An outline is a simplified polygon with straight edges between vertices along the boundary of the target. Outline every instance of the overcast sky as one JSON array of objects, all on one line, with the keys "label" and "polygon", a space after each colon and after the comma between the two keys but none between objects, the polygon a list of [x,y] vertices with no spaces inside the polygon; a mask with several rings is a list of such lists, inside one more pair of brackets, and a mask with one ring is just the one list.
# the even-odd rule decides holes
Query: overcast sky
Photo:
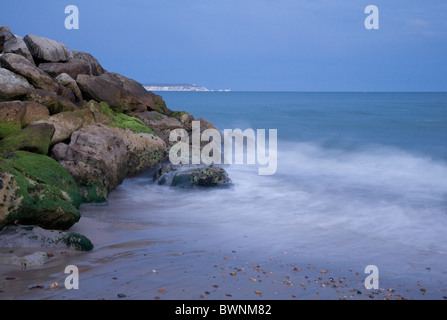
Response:
[{"label": "overcast sky", "polygon": [[[0,7],[0,25],[8,25],[15,34],[22,36],[30,33],[55,39],[74,49],[92,53],[108,71],[117,72],[142,82],[194,83],[213,89],[292,91],[447,91],[447,1],[443,0],[177,0],[133,0],[129,1],[113,0],[78,1],[74,0],[2,0]],[[70,4],[77,5],[80,12],[80,30],[65,30],[65,7]],[[366,30],[364,23],[366,16],[365,7],[370,4],[376,5],[380,11],[380,30]]]}]

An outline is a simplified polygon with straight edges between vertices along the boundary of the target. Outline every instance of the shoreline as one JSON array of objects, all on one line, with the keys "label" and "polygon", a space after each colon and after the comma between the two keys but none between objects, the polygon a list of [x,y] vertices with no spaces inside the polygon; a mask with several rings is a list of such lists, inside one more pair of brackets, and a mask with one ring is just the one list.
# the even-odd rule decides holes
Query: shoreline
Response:
[{"label": "shoreline", "polygon": [[[409,274],[400,275],[392,266],[380,272],[380,290],[365,290],[364,281],[367,276],[364,272],[364,265],[358,261],[350,263],[343,257],[310,254],[304,250],[268,246],[268,242],[249,231],[243,234],[236,233],[230,236],[215,235],[211,238],[209,234],[213,229],[205,230],[202,234],[191,232],[200,228],[192,225],[179,226],[180,221],[170,222],[168,216],[161,221],[156,219],[139,219],[126,215],[126,202],[118,205],[121,195],[119,189],[111,193],[111,206],[84,205],[81,209],[83,218],[70,231],[83,233],[95,243],[95,248],[89,252],[56,249],[42,250],[54,255],[46,265],[25,270],[18,267],[0,266],[0,299],[58,299],[116,300],[120,299],[141,300],[337,300],[394,300],[415,299],[420,300],[447,299],[446,285],[439,281],[438,270],[432,270],[424,266],[425,272],[415,271],[416,279]],[[64,289],[64,267],[70,264],[78,265],[80,273],[80,290],[69,290]]]}]

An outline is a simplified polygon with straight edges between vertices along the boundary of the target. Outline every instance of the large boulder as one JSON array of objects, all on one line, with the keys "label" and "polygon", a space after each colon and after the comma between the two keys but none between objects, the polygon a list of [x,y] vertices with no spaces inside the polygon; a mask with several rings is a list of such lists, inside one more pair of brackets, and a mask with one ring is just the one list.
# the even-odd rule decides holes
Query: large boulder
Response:
[{"label": "large boulder", "polygon": [[86,75],[79,75],[76,80],[79,87],[85,100],[90,100],[92,99],[100,102],[103,101],[109,105],[115,110],[120,111],[127,110],[127,108],[133,108],[137,107],[137,103],[131,104],[129,102],[126,94],[124,90],[118,86],[98,76]]},{"label": "large boulder", "polygon": [[46,156],[22,151],[17,151],[9,154],[4,158],[0,158],[0,198],[4,201],[0,202],[0,229],[9,224],[36,225],[46,229],[59,229],[64,230],[69,228],[80,219],[78,208],[81,200],[76,184],[70,174],[54,160]]},{"label": "large boulder", "polygon": [[84,99],[88,100],[93,99],[97,101],[105,101],[116,111],[121,112],[125,112],[137,109],[142,107],[146,109],[155,110],[161,113],[169,114],[171,111],[164,107],[158,107],[155,103],[150,92],[144,89],[142,85],[133,80],[118,74],[110,73],[107,72],[99,76],[85,75],[79,75],[76,80],[78,85],[82,92]]},{"label": "large boulder", "polygon": [[63,62],[68,61],[69,57],[69,52],[66,46],[61,43],[57,41],[42,37],[39,37],[35,35],[26,35],[24,40],[32,55],[37,62]]},{"label": "large boulder", "polygon": [[16,37],[4,43],[3,53],[12,53],[20,55],[26,58],[30,63],[35,64],[34,60],[26,44],[23,39],[24,38]]},{"label": "large boulder", "polygon": [[[111,73],[107,72],[100,77],[110,82],[123,89],[127,94],[135,99],[138,105],[142,105],[151,110],[155,110],[158,109],[153,99],[151,94],[139,83],[134,80],[121,75],[116,73]],[[166,113],[166,110],[157,110],[162,113]]]},{"label": "large boulder", "polygon": [[127,172],[127,166],[128,154],[126,146],[122,138],[116,135],[114,131],[110,128],[100,124],[87,126],[80,129],[72,134],[70,144],[59,143],[54,146],[52,157],[62,164],[71,174],[79,186],[83,200],[88,201],[88,200],[98,202],[107,199],[108,192],[117,187],[125,179]]},{"label": "large boulder", "polygon": [[3,54],[0,58],[0,66],[24,77],[32,85],[36,88],[42,89],[44,90],[57,92],[59,89],[59,84],[56,82],[48,75],[26,59],[26,58],[20,55],[12,53]]},{"label": "large boulder", "polygon": [[39,68],[47,73],[53,77],[56,77],[63,73],[67,74],[75,80],[79,74],[85,74],[92,75],[91,65],[87,61],[80,59],[71,59],[67,62],[61,63],[62,62],[43,63],[39,64]]},{"label": "large boulder", "polygon": [[0,102],[0,139],[5,137],[10,134],[18,131],[32,122],[49,116],[49,112],[46,107],[37,103],[32,102],[12,101],[7,102]]},{"label": "large boulder", "polygon": [[85,119],[92,117],[96,125],[86,125],[72,134],[69,144],[59,143],[54,146],[52,156],[62,164],[72,175],[80,188],[80,192],[85,202],[101,202],[106,200],[109,192],[118,186],[125,177],[141,172],[147,169],[153,169],[166,160],[167,152],[166,144],[154,134],[152,130],[139,120],[126,115],[113,112],[105,103],[90,101],[83,110],[77,111],[75,113],[85,112]]},{"label": "large boulder", "polygon": [[29,90],[26,95],[25,100],[35,102],[43,105],[47,107],[51,114],[55,114],[60,112],[69,111],[79,110],[80,108],[68,99],[54,92],[46,91],[39,89],[35,89],[33,90]]},{"label": "large boulder", "polygon": [[165,161],[167,156],[167,152],[166,143],[158,137],[149,133],[138,133],[131,130],[115,127],[112,128],[117,136],[121,138],[124,142],[128,151],[127,172],[126,176],[129,176],[141,173],[145,170],[155,168]]},{"label": "large boulder", "polygon": [[191,168],[190,166],[186,166],[167,164],[161,168],[155,173],[154,178],[159,185],[169,185],[175,187],[187,188],[206,187],[227,187],[231,185],[231,180],[228,176],[227,172],[223,168],[211,165],[212,166]]},{"label": "large boulder", "polygon": [[[95,76],[99,76],[106,72],[97,60],[97,59],[92,56],[91,54],[79,51],[73,50],[72,49],[71,54],[74,59],[79,59],[88,62],[91,68],[91,74]],[[74,79],[76,79],[75,76]]]},{"label": "large boulder", "polygon": [[162,130],[171,130],[180,128],[184,128],[181,122],[175,118],[167,116],[158,112],[154,111],[146,111],[144,112],[135,112],[129,113],[129,115],[137,118],[144,122],[148,126],[153,129],[156,128]]},{"label": "large boulder", "polygon": [[183,126],[181,122],[175,118],[165,115],[155,111],[146,111],[142,112],[133,112],[129,113],[129,115],[139,119],[148,126],[169,146],[169,135],[171,130],[183,128]]},{"label": "large boulder", "polygon": [[32,88],[26,79],[23,77],[3,68],[0,68],[0,101],[20,100],[26,96],[32,89]]},{"label": "large boulder", "polygon": [[18,150],[23,150],[35,153],[44,154],[44,155],[48,154],[48,150],[53,136],[55,131],[55,129],[53,125],[46,123],[41,123],[43,124],[30,125],[23,129],[19,131],[13,133],[9,135],[0,141],[0,153],[7,153]]},{"label": "large boulder", "polygon": [[45,119],[39,120],[32,124],[45,123],[50,124],[54,126],[55,130],[54,134],[51,140],[51,145],[64,141],[71,137],[72,133],[76,131],[81,128],[84,124],[85,119],[82,115],[76,112],[61,112]]}]

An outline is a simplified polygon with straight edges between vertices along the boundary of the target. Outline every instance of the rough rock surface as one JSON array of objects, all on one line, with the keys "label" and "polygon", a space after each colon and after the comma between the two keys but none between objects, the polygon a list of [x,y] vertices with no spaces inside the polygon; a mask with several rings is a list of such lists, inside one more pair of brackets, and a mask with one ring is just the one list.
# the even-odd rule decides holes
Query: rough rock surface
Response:
[{"label": "rough rock surface", "polygon": [[70,59],[69,61],[62,63],[58,62],[48,63],[43,63],[39,64],[39,68],[53,77],[56,77],[63,73],[67,74],[75,80],[79,74],[85,74],[89,75],[92,74],[91,65],[87,61],[80,59]]},{"label": "rough rock surface", "polygon": [[163,185],[169,185],[175,187],[187,188],[206,187],[227,187],[231,184],[231,180],[228,176],[227,172],[223,168],[211,165],[211,166],[192,168],[189,166],[176,166],[167,164],[168,165],[158,170],[154,177],[158,184]]},{"label": "rough rock surface", "polygon": [[91,54],[75,50],[72,50],[71,53],[73,58],[76,59],[80,59],[85,61],[88,62],[91,68],[91,74],[95,76],[99,76],[104,73],[106,72],[97,60]]},{"label": "rough rock surface", "polygon": [[76,183],[68,172],[54,160],[46,156],[22,151],[17,151],[0,158],[0,199],[0,229],[9,224],[37,225],[46,229],[57,229],[66,230],[79,220],[80,216],[78,210],[81,199]]},{"label": "rough rock surface", "polygon": [[23,38],[16,37],[6,42],[5,42],[3,50],[4,53],[12,53],[20,55],[26,58],[29,62],[33,64],[35,63],[33,58]]},{"label": "rough rock surface", "polygon": [[0,101],[19,100],[24,97],[33,89],[25,78],[10,71],[6,69],[0,67]]},{"label": "rough rock surface", "polygon": [[50,91],[58,91],[59,87],[58,83],[54,80],[47,74],[38,68],[24,57],[20,55],[12,53],[8,53],[0,56],[0,66],[22,76],[27,79],[30,84],[36,88],[45,90]]},{"label": "rough rock surface", "polygon": [[18,150],[23,150],[31,152],[36,153],[47,155],[49,148],[51,140],[55,131],[55,129],[53,125],[46,123],[40,123],[42,124],[30,125],[25,128],[11,134],[7,136],[0,141],[0,153],[7,153]]},{"label": "rough rock surface", "polygon": [[61,142],[70,138],[72,134],[83,126],[85,121],[84,117],[80,113],[70,112],[62,112],[54,115],[46,119],[38,120],[33,124],[46,123],[54,126],[55,130],[54,134],[51,140],[51,145]]},{"label": "rough rock surface", "polygon": [[26,102],[15,100],[16,101],[0,102],[0,139],[5,137],[12,133],[20,130],[24,127],[28,125],[32,122],[49,116],[49,112],[46,107],[37,103],[31,102]]},{"label": "rough rock surface", "polygon": [[37,61],[42,62],[44,61],[49,62],[56,62],[67,61],[69,58],[69,52],[66,46],[57,41],[46,38],[33,35],[27,35],[24,39],[25,42],[32,55]]},{"label": "rough rock surface", "polygon": [[65,73],[61,73],[61,74],[57,76],[55,80],[61,85],[65,87],[70,90],[73,94],[75,98],[75,101],[79,102],[83,100],[82,94],[75,80],[67,74]]},{"label": "rough rock surface", "polygon": [[66,248],[68,247],[76,250],[89,251],[93,249],[91,241],[84,236],[71,232],[67,232],[56,230],[48,230],[35,226],[26,226],[20,225],[14,226],[7,226],[0,231],[0,247],[11,248],[17,247],[26,248]]}]

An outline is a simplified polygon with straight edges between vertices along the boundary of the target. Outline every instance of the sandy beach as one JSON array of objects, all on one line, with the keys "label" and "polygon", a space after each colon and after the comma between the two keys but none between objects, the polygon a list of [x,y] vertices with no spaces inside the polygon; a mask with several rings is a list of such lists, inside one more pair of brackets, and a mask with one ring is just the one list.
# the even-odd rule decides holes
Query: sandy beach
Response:
[{"label": "sandy beach", "polygon": [[[86,253],[57,249],[44,250],[51,257],[45,265],[38,267],[0,266],[0,299],[86,299],[203,300],[323,300],[446,299],[447,286],[444,280],[447,270],[432,268],[429,261],[411,264],[401,275],[398,266],[387,258],[388,265],[379,265],[380,275],[379,290],[365,290],[364,279],[369,275],[364,273],[365,264],[359,256],[339,255],[333,244],[328,244],[327,251],[315,249],[311,241],[302,240],[314,238],[310,233],[307,237],[297,237],[299,245],[291,246],[275,240],[276,234],[270,235],[255,222],[251,226],[243,225],[244,221],[213,219],[184,212],[167,214],[154,204],[154,214],[146,216],[128,205],[132,201],[125,188],[148,182],[148,177],[131,178],[112,194],[108,205],[85,205],[81,206],[82,218],[71,230],[82,233],[91,239],[95,246],[93,251]],[[67,265],[76,265],[79,269],[80,277],[79,290],[67,290],[64,286],[65,277],[64,270]],[[10,248],[10,252],[25,254],[28,249]]]}]

